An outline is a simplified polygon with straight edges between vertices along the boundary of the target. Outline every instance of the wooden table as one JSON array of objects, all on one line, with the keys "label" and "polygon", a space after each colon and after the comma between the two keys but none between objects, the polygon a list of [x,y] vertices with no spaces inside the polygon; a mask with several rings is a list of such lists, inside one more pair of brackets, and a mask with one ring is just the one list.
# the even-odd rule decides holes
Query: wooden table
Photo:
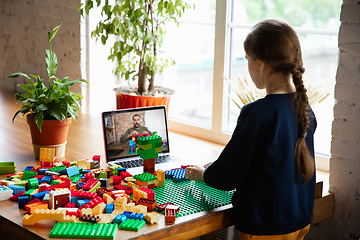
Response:
[{"label": "wooden table", "polygon": [[[164,215],[160,215],[160,219],[159,223],[153,225],[147,224],[138,232],[117,230],[116,239],[173,239],[176,234],[176,239],[188,239],[203,235],[210,232],[227,227],[232,225],[231,211],[231,204],[214,210],[198,213],[183,217],[177,217],[175,225],[165,225]],[[1,108],[0,115],[0,147],[1,145],[0,157],[1,161],[5,162],[14,161],[17,167],[17,171],[20,172],[27,166],[38,166],[39,162],[34,157],[31,141],[30,132],[25,117],[21,118],[17,117],[14,124],[11,120],[13,115],[20,107],[13,98],[13,93],[4,92],[0,90],[0,104]],[[65,156],[64,160],[73,161],[81,159],[90,158],[96,154],[104,155],[104,147],[101,122],[100,116],[96,117],[81,113],[78,119],[79,120],[70,125]],[[26,211],[18,208],[18,203],[8,200],[0,201],[0,234],[11,239],[34,239],[43,238],[48,239],[50,231],[55,224],[55,220],[43,220],[33,226],[22,226],[22,219]],[[187,160],[189,164],[193,164],[197,163],[202,164],[216,159],[223,147],[222,145],[211,143],[170,132],[169,135],[171,152],[175,155]],[[100,163],[102,168],[108,168],[104,160]],[[0,180],[7,177],[4,175],[0,175]]]},{"label": "wooden table", "polygon": [[[231,214],[232,205],[228,205],[215,209],[177,218],[175,225],[165,225],[164,215],[160,215],[160,219],[159,223],[152,225],[148,224],[137,232],[118,230],[116,234],[116,239],[175,239],[191,239],[233,225],[233,218]],[[14,161],[17,167],[17,171],[21,171],[27,166],[38,166],[39,162],[34,157],[31,141],[30,132],[27,124],[25,118],[16,118],[14,125],[11,120],[13,115],[20,107],[20,102],[17,106],[13,97],[14,94],[0,90],[0,104],[1,108],[0,115],[0,159],[4,162]],[[96,117],[85,114],[80,114],[78,121],[70,125],[65,156],[64,160],[73,161],[81,159],[90,158],[96,154],[104,155],[104,147],[101,122],[100,116]],[[22,226],[22,219],[26,211],[18,208],[18,204],[9,200],[0,201],[0,236],[4,236],[10,239],[39,239],[43,238],[48,239],[51,230],[55,223],[55,220],[43,220],[33,226]],[[171,153],[185,160],[185,164],[204,164],[216,159],[224,146],[193,138],[176,133],[170,132],[169,140]],[[317,222],[332,216],[333,212],[333,194],[327,194],[322,197],[321,182],[318,186],[314,209],[313,222]],[[108,168],[104,160],[100,163],[102,168]],[[6,175],[0,175],[0,179],[4,179]]]}]

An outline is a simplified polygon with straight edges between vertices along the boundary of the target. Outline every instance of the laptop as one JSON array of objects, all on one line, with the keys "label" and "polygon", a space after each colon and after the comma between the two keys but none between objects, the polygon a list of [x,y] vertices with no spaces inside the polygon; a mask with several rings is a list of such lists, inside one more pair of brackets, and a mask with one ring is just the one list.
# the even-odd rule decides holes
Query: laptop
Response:
[{"label": "laptop", "polygon": [[119,165],[126,168],[132,168],[143,167],[143,159],[136,153],[136,149],[133,139],[136,141],[137,138],[147,136],[157,135],[162,138],[161,151],[155,159],[155,165],[162,164],[161,169],[165,170],[181,166],[181,159],[170,154],[169,139],[167,123],[166,110],[166,106],[156,106],[152,107],[144,107],[128,109],[122,109],[111,111],[102,112],[102,121],[105,150],[105,157],[106,163],[110,166]]}]

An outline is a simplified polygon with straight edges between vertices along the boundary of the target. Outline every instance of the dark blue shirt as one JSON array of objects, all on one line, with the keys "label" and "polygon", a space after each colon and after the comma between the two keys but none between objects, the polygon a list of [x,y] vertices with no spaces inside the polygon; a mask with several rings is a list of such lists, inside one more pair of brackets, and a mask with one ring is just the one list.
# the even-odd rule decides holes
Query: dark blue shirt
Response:
[{"label": "dark blue shirt", "polygon": [[[243,107],[239,116],[237,124],[231,139],[225,147],[218,159],[207,168],[204,173],[204,180],[207,185],[222,190],[236,190],[232,199],[232,203],[235,215],[235,227],[243,233],[255,235],[271,235],[284,234],[296,231],[311,223],[316,186],[315,173],[312,179],[305,184],[301,184],[302,175],[295,170],[294,150],[299,134],[297,118],[292,99],[295,94],[271,94],[262,99],[258,100]],[[314,157],[313,137],[316,127],[316,119],[311,107],[309,111],[310,125],[306,138],[306,143],[310,153]]]}]

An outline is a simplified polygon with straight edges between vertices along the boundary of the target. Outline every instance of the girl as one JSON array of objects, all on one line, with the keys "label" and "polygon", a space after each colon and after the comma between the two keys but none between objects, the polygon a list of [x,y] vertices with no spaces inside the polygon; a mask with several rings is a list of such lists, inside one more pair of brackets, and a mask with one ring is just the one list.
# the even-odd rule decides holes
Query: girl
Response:
[{"label": "girl", "polygon": [[225,147],[218,159],[206,168],[199,166],[193,166],[186,169],[188,178],[192,180],[204,181],[209,186],[223,190],[229,190],[236,189],[232,201],[233,209],[235,213],[235,228],[241,232],[240,239],[303,239],[309,229],[313,208],[315,192],[315,174],[313,137],[316,127],[316,120],[312,110],[309,105],[302,77],[305,70],[303,66],[300,45],[297,35],[291,26],[281,20],[267,19],[256,24],[246,38],[244,45],[250,75],[257,88],[266,90],[267,96],[243,107],[237,121],[237,125],[231,139]]}]

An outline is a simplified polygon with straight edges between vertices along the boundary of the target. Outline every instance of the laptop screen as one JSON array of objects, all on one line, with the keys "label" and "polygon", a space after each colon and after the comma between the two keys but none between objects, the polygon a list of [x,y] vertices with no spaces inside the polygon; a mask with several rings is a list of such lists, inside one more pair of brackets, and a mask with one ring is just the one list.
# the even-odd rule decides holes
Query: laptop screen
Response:
[{"label": "laptop screen", "polygon": [[169,153],[168,131],[167,127],[166,110],[165,106],[158,106],[154,107],[146,107],[131,109],[126,109],[104,112],[102,114],[102,120],[105,149],[105,157],[108,164],[114,161],[130,160],[129,159],[139,156],[134,148],[133,138],[137,139],[139,137],[156,134],[162,138],[162,153]]}]

